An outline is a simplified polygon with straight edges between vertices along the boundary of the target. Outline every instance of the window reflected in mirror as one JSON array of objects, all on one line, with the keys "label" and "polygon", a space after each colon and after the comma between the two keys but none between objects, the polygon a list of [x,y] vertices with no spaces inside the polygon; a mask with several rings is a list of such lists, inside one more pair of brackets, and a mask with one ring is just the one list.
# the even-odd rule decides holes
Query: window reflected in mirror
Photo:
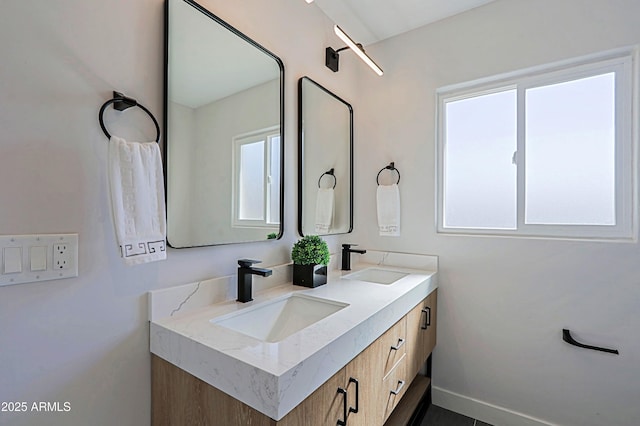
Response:
[{"label": "window reflected in mirror", "polygon": [[250,135],[234,138],[234,179],[234,224],[239,227],[244,226],[250,226],[270,228],[270,232],[278,232],[280,223],[280,172],[281,140],[279,127]]}]

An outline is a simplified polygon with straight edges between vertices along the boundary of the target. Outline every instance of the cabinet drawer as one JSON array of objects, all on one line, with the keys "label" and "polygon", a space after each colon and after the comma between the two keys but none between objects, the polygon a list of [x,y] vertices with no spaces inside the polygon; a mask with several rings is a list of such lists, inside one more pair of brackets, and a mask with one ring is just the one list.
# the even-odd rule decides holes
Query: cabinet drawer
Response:
[{"label": "cabinet drawer", "polygon": [[407,367],[406,363],[407,357],[405,353],[383,381],[383,390],[382,395],[383,399],[382,403],[384,414],[383,421],[386,421],[403,396],[410,383],[407,376]]},{"label": "cabinet drawer", "polygon": [[383,361],[383,370],[382,377],[386,377],[398,362],[405,356],[407,348],[406,346],[407,338],[407,328],[406,317],[404,317],[388,330],[383,335],[380,339],[380,350],[382,351]]}]

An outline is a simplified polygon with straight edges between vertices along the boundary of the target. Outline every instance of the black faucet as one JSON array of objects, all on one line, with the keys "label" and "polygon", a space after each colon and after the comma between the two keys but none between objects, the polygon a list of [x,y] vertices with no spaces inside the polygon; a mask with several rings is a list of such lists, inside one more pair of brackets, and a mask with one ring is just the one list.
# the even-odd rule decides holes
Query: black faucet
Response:
[{"label": "black faucet", "polygon": [[258,260],[245,259],[241,259],[237,261],[239,266],[238,271],[238,279],[237,288],[238,296],[237,301],[244,303],[252,301],[252,275],[257,275],[265,277],[272,275],[272,270],[268,269],[251,267],[254,264],[262,262]]},{"label": "black faucet", "polygon": [[350,261],[350,254],[353,253],[365,254],[366,250],[351,249],[352,246],[358,246],[355,244],[342,244],[342,270],[346,271],[351,270]]}]

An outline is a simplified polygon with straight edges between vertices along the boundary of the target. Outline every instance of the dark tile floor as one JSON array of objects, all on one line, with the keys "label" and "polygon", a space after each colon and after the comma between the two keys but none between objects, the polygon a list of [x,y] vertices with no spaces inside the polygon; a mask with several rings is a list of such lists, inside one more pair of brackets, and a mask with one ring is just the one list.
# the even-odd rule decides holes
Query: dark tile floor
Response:
[{"label": "dark tile floor", "polygon": [[432,404],[429,408],[426,415],[421,424],[421,426],[492,426],[485,423],[471,418],[445,409]]}]

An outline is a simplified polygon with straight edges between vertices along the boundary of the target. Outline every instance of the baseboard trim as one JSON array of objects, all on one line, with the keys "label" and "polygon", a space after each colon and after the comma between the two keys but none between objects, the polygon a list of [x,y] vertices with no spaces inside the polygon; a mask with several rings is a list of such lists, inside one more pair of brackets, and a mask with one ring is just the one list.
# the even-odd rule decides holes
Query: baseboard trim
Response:
[{"label": "baseboard trim", "polygon": [[432,400],[434,405],[477,419],[495,426],[507,426],[511,425],[528,426],[558,426],[558,425],[514,411],[466,396],[434,386],[432,388]]}]

